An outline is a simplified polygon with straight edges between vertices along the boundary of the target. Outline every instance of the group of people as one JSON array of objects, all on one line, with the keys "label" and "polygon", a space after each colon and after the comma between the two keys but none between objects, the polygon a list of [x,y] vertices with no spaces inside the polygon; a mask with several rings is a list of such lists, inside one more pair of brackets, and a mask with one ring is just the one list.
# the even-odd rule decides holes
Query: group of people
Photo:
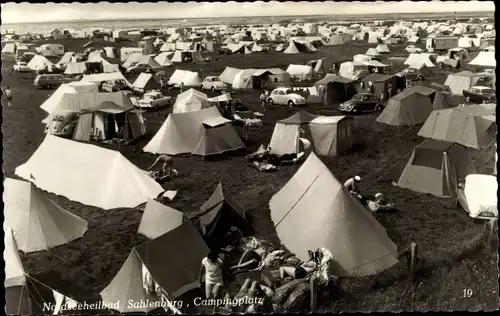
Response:
[{"label": "group of people", "polygon": [[373,199],[366,198],[360,194],[358,186],[363,179],[358,175],[357,175],[347,180],[344,184],[344,187],[364,205],[368,207],[373,213],[381,209],[388,208],[394,206],[386,200],[383,194],[379,192],[374,195]]}]

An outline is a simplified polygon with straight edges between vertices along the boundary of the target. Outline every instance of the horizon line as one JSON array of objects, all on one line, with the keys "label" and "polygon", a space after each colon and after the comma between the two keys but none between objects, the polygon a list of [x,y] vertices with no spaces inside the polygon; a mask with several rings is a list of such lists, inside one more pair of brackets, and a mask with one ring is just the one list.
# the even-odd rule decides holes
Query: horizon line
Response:
[{"label": "horizon line", "polygon": [[[374,16],[390,14],[398,15],[411,14],[418,14],[420,13],[424,15],[441,14],[454,14],[458,15],[463,14],[493,14],[496,12],[494,11],[469,11],[457,12],[453,11],[437,12],[410,12],[390,13],[392,12],[384,13],[374,13],[370,14],[362,13],[349,13],[329,14],[321,15],[323,14],[311,15],[310,14],[304,15],[270,15],[248,16],[234,16],[226,17],[218,16],[196,17],[155,18],[148,18],[147,20],[159,21],[166,20],[192,20],[214,18],[254,18],[277,17],[289,18],[296,17],[318,17],[322,16],[326,17],[341,16],[353,16],[361,15]],[[99,21],[139,21],[145,19],[131,18],[118,18],[116,19],[90,19],[68,20],[41,21],[35,22],[29,22],[33,24],[48,23],[80,22]],[[24,24],[28,22],[12,22],[10,23],[1,23],[5,25]]]}]

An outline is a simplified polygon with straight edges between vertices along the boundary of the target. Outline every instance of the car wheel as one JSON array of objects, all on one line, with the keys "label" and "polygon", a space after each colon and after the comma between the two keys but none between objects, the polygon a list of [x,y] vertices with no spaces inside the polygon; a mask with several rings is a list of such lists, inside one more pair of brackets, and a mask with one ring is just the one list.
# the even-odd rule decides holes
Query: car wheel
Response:
[{"label": "car wheel", "polygon": [[49,83],[47,86],[46,84],[46,88],[50,89],[51,87],[51,85]]},{"label": "car wheel", "polygon": [[133,70],[129,71],[129,74],[135,74],[135,72],[136,71]]},{"label": "car wheel", "polygon": [[273,99],[271,98],[269,98],[268,101],[269,104],[272,105],[273,105]]},{"label": "car wheel", "polygon": [[355,107],[350,111],[353,113],[357,113],[358,111],[359,110]]},{"label": "car wheel", "polygon": [[418,76],[417,79],[419,81],[423,81],[424,80],[423,76]]},{"label": "car wheel", "polygon": [[470,102],[470,97],[466,97],[465,100],[466,102]]},{"label": "car wheel", "polygon": [[288,101],[287,105],[289,106],[287,107],[291,107],[290,108],[294,106],[295,105],[293,101],[289,100],[291,101]]}]

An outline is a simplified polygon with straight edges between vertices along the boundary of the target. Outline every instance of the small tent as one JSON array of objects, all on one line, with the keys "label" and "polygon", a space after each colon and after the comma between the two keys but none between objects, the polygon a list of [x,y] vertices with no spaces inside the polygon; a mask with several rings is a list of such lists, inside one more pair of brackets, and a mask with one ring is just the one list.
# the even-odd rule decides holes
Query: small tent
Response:
[{"label": "small tent", "polygon": [[443,109],[449,107],[446,103],[440,92],[425,86],[417,85],[406,89],[392,98],[390,98],[385,108],[376,119],[377,122],[395,126],[411,126],[424,123],[432,112],[433,111]]},{"label": "small tent", "polygon": [[483,148],[495,140],[496,130],[495,104],[483,104],[479,105],[472,105],[464,107],[457,107],[433,111],[427,119],[418,133],[419,136],[432,139],[460,144],[467,147],[478,149]]},{"label": "small tent", "polygon": [[75,55],[75,53],[73,52],[66,52],[61,59],[57,64],[60,67],[64,67],[70,63]]},{"label": "small tent", "polygon": [[365,55],[373,57],[380,56],[380,52],[375,48],[369,48],[365,54]]},{"label": "small tent", "polygon": [[147,91],[152,90],[160,89],[161,87],[160,85],[153,76],[152,74],[148,73],[140,73],[139,75],[133,84],[134,89],[138,91],[143,93]]},{"label": "small tent", "polygon": [[329,46],[345,45],[345,41],[343,36],[340,34],[332,34],[327,44]]},{"label": "small tent", "polygon": [[468,71],[462,71],[458,73],[449,74],[444,84],[449,87],[452,94],[457,95],[463,95],[463,90],[468,90],[472,87],[478,85],[478,82],[485,79],[488,79],[492,76],[480,73],[475,73]]},{"label": "small tent", "polygon": [[2,55],[3,54],[14,55],[16,52],[16,43],[12,42],[8,43],[6,43],[1,50]]},{"label": "small tent", "polygon": [[254,42],[251,50],[253,52],[262,52],[264,50],[263,47],[258,44]]},{"label": "small tent", "polygon": [[14,236],[13,230],[9,228],[7,229],[4,228],[4,251],[3,256],[5,264],[4,271],[5,269],[5,274],[4,287],[7,288],[15,286],[21,286],[26,284],[26,280],[25,271],[20,258],[17,245]]},{"label": "small tent", "polygon": [[349,193],[315,154],[311,153],[305,162],[283,188],[271,198],[269,205],[273,222],[280,240],[286,248],[303,260],[308,258],[307,250],[322,247],[327,249],[332,253],[333,257],[330,267],[332,273],[341,277],[358,277],[374,275],[389,268],[397,263],[397,247],[389,238],[385,229],[377,221],[370,211],[364,208],[356,198]]},{"label": "small tent", "polygon": [[315,85],[318,91],[318,93],[322,99],[325,105],[331,105],[331,104],[344,102],[351,99],[357,92],[356,88],[355,81],[344,77],[331,74],[326,74],[324,78],[316,82]]},{"label": "small tent", "polygon": [[206,94],[192,88],[182,93],[177,96],[176,101],[173,107],[173,113],[182,113],[187,112],[198,111],[205,108],[210,107],[210,103]]},{"label": "small tent", "polygon": [[[163,154],[176,155],[186,153],[197,153],[206,156],[243,148],[244,145],[233,127],[230,125],[224,126],[231,121],[224,118],[216,107],[209,107],[199,111],[195,111],[180,113],[171,113],[167,118],[157,133],[143,149],[143,151],[155,154]],[[210,132],[206,132],[207,129],[214,129]]]},{"label": "small tent", "polygon": [[182,224],[183,220],[183,213],[180,212],[168,206],[151,199],[150,198],[146,204],[142,218],[138,229],[138,233],[144,235],[150,239],[154,239],[174,229]]},{"label": "small tent", "polygon": [[113,59],[118,58],[119,54],[118,50],[114,47],[104,47],[103,49],[107,58],[109,58]]},{"label": "small tent", "polygon": [[160,66],[165,67],[171,66],[174,64],[170,61],[169,56],[171,54],[163,52],[161,53],[155,57],[155,60]]},{"label": "small tent", "polygon": [[431,55],[422,53],[421,54],[417,54],[411,53],[408,58],[405,60],[404,65],[408,65],[423,64],[428,67],[435,67],[435,66],[431,59]]},{"label": "small tent", "polygon": [[87,64],[84,62],[69,62],[66,66],[64,73],[66,75],[71,75],[84,74],[87,70]]},{"label": "small tent", "polygon": [[203,214],[199,219],[199,223],[202,233],[202,235],[211,249],[219,249],[228,245],[220,244],[223,242],[225,234],[230,230],[231,226],[234,226],[241,230],[241,231],[245,237],[253,233],[253,229],[249,221],[248,215],[244,209],[231,195],[223,186],[220,182],[211,196],[200,208],[200,213]]},{"label": "small tent", "polygon": [[49,249],[64,244],[68,243],[83,236],[87,229],[87,221],[65,210],[50,200],[45,197],[43,192],[28,182],[7,178],[4,184],[4,204],[5,225],[13,230],[17,246],[25,253]]},{"label": "small tent", "polygon": [[478,54],[470,63],[469,61],[469,65],[474,66],[476,66],[486,68],[496,68],[496,64],[495,53],[494,51],[483,51]]},{"label": "small tent", "polygon": [[415,148],[397,183],[398,186],[404,188],[417,192],[431,194],[438,197],[456,197],[459,181],[463,181],[469,173],[474,173],[475,169],[466,149],[464,146],[457,144],[430,139],[426,139]]},{"label": "small tent", "polygon": [[202,83],[202,80],[199,75],[198,72],[193,72],[185,70],[176,69],[175,71],[170,78],[168,82],[168,84],[176,86],[180,86],[182,84],[186,87],[200,87]]},{"label": "small tent", "polygon": [[376,51],[381,54],[390,53],[390,50],[386,44],[380,44],[376,47]]},{"label": "small tent", "polygon": [[55,68],[55,65],[44,56],[40,55],[35,55],[30,61],[27,65],[31,69],[35,71],[43,70],[47,68],[50,73],[52,70],[54,66]]},{"label": "small tent", "polygon": [[289,73],[291,78],[302,81],[309,80],[313,78],[314,74],[313,68],[311,66],[303,65],[298,65],[293,64],[289,65],[286,71],[287,72]]},{"label": "small tent", "polygon": [[233,54],[251,54],[252,52],[248,47],[248,46],[243,43],[240,43],[236,44],[228,44],[227,47],[231,52]]},{"label": "small tent", "polygon": [[[200,286],[199,279],[199,274],[201,261],[209,253],[209,249],[197,230],[191,222],[187,222],[164,234],[135,248],[140,259],[152,278],[158,286],[162,288],[168,300],[175,300],[184,294]],[[121,283],[122,291],[125,291],[129,286],[125,283]]]},{"label": "small tent", "polygon": [[[373,73],[361,79],[361,83],[362,81],[365,89],[372,87],[371,93],[372,93],[381,99],[384,94],[384,98],[392,96],[397,93],[397,77],[392,75],[388,75],[375,73]],[[362,90],[364,89],[360,89],[360,92],[366,92]]]},{"label": "small tent", "polygon": [[235,68],[227,66],[224,70],[219,76],[220,80],[225,83],[228,84],[232,84],[234,81],[235,76],[240,72],[243,70],[241,69]]},{"label": "small tent", "polygon": [[16,168],[15,175],[30,181],[43,190],[67,197],[69,199],[88,205],[99,207],[106,210],[123,207],[133,208],[145,202],[150,198],[156,198],[160,193],[164,192],[163,188],[143,171],[126,159],[120,152],[102,148],[97,146],[72,141],[48,134],[42,143],[28,161]]},{"label": "small tent", "polygon": [[480,174],[470,174],[465,177],[464,191],[463,191],[467,204],[466,210],[471,218],[498,218],[498,181],[496,177],[492,175]]}]

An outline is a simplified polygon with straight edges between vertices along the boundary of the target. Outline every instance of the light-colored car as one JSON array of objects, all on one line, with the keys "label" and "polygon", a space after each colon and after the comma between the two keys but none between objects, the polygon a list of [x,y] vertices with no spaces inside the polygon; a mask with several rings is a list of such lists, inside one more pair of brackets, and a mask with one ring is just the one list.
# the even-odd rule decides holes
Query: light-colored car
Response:
[{"label": "light-colored car", "polygon": [[77,123],[79,118],[79,113],[71,111],[57,111],[52,117],[50,121],[45,128],[45,133],[50,133],[50,134],[62,137],[72,137]]},{"label": "light-colored car", "polygon": [[28,66],[26,62],[22,62],[20,61],[15,64],[12,69],[13,71],[22,72],[31,72],[31,70]]},{"label": "light-colored car", "polygon": [[228,88],[228,86],[220,80],[220,78],[213,76],[207,76],[202,83],[201,87],[203,90],[220,91],[224,90]]},{"label": "light-colored car", "polygon": [[299,94],[295,93],[292,89],[288,88],[275,88],[269,96],[268,101],[270,104],[285,105],[292,107],[298,105],[304,105],[308,103],[305,98]]},{"label": "light-colored car", "polygon": [[142,108],[157,108],[167,106],[171,104],[171,97],[169,96],[164,96],[161,91],[156,90],[152,90],[145,93],[143,97],[137,101],[137,107]]},{"label": "light-colored car", "polygon": [[107,81],[102,84],[102,90],[108,92],[113,92],[125,90],[131,90],[131,88],[124,80],[118,79],[120,80],[111,80]]},{"label": "light-colored car", "polygon": [[136,63],[127,68],[126,73],[129,74],[140,73],[144,72],[149,73],[153,73],[154,71],[154,70],[151,66],[147,64]]},{"label": "light-colored car", "polygon": [[420,48],[413,46],[415,45],[410,45],[408,46],[404,49],[405,54],[406,53],[421,53],[424,51]]}]

